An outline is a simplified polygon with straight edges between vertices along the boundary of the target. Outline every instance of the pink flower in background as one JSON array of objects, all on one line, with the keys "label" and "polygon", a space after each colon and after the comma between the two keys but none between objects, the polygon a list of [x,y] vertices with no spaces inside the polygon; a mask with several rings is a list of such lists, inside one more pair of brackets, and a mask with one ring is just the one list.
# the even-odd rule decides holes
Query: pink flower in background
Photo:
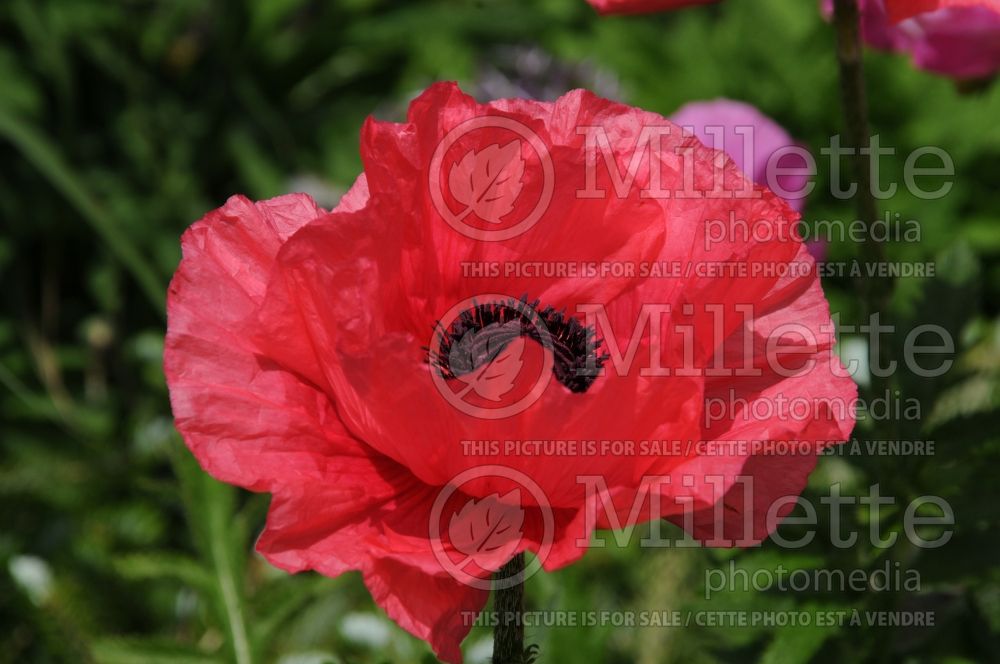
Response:
[{"label": "pink flower in background", "polygon": [[[671,118],[677,124],[692,131],[700,141],[710,147],[725,151],[750,179],[781,194],[776,185],[787,194],[784,199],[799,213],[804,207],[808,177],[800,169],[806,165],[800,150],[787,151],[798,146],[785,129],[750,104],[722,98],[717,100],[692,102],[681,107]],[[826,258],[826,242],[822,240],[806,241],[806,247],[815,260],[822,261]],[[799,173],[776,175],[778,169],[799,169]],[[768,177],[769,170],[773,177]]]},{"label": "pink flower in background", "polygon": [[[692,133],[705,145],[726,152],[749,179],[778,193],[797,211],[801,212],[804,205],[807,176],[800,171],[806,164],[800,150],[790,150],[798,145],[783,127],[751,105],[743,102],[721,98],[716,100],[692,102],[684,105],[669,118]],[[777,169],[797,169],[801,172],[790,175],[777,175]],[[768,177],[769,169],[773,177]]]},{"label": "pink flower in background", "polygon": [[634,14],[649,13],[670,10],[691,6],[715,2],[718,0],[587,0],[600,14]]},{"label": "pink flower in background", "polygon": [[[927,0],[903,3],[896,0],[860,0],[862,36],[869,45],[877,49],[909,53],[918,68],[956,78],[980,78],[994,75],[1000,67],[1000,3],[995,0]],[[832,0],[824,0],[824,12],[829,16],[832,12]]]}]

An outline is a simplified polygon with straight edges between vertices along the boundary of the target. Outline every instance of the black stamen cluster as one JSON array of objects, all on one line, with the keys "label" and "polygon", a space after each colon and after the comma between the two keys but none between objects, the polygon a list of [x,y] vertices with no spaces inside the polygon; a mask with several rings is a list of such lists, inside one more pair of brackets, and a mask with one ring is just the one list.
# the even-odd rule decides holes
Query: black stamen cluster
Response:
[{"label": "black stamen cluster", "polygon": [[515,339],[522,336],[532,339],[551,351],[554,359],[553,373],[559,382],[575,393],[585,392],[594,381],[609,355],[597,353],[604,340],[596,337],[595,328],[582,325],[576,318],[550,306],[539,310],[539,299],[529,303],[526,295],[519,300],[513,298],[480,304],[474,302],[471,308],[463,312],[446,327],[439,320],[436,326],[438,351],[428,350],[428,361],[444,378],[449,379],[468,374],[492,361]]}]

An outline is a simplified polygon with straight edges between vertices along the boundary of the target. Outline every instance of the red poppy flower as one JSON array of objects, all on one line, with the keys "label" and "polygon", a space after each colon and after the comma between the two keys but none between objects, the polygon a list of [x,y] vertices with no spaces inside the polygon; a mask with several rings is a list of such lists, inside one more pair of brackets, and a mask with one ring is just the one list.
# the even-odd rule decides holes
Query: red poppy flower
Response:
[{"label": "red poppy flower", "polygon": [[637,14],[664,11],[702,4],[708,4],[719,0],[587,0],[600,14]]},{"label": "red poppy flower", "polygon": [[1000,0],[885,0],[886,7],[891,22],[898,22],[917,15],[945,8],[958,7],[980,7],[1000,12]]},{"label": "red poppy flower", "polygon": [[[436,84],[414,101],[404,124],[367,120],[360,139],[364,173],[332,213],[298,193],[258,203],[236,196],[192,226],[182,238],[183,259],[170,286],[165,366],[177,428],[206,471],[221,480],[274,495],[258,550],[272,563],[291,572],[310,569],[332,576],[359,569],[376,602],[401,626],[429,643],[445,662],[461,661],[460,643],[488,596],[482,581],[518,551],[531,550],[549,571],[581,558],[594,529],[665,516],[713,543],[742,545],[765,537],[791,504],[766,515],[778,497],[798,496],[823,446],[848,439],[856,390],[833,354],[828,310],[812,260],[794,230],[796,215],[780,198],[749,182],[723,154],[707,148],[662,117],[575,90],[551,104],[515,99],[479,104],[452,84]],[[742,219],[754,221],[751,235],[718,227]],[[642,160],[641,137],[651,128],[660,139]],[[508,367],[542,369],[527,384]],[[490,409],[508,396],[522,405],[499,413]],[[798,455],[779,447],[785,440],[798,444]]]}]

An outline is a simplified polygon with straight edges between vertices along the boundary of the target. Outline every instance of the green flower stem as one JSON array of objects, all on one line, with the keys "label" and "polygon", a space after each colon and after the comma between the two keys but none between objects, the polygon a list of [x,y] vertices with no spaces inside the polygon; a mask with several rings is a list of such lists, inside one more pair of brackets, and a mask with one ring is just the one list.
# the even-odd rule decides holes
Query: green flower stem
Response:
[{"label": "green flower stem", "polygon": [[[879,208],[872,189],[872,163],[870,149],[870,132],[860,36],[858,0],[834,0],[834,21],[837,38],[837,58],[840,72],[841,94],[847,141],[854,152],[852,156],[854,175],[857,185],[855,200],[857,217],[868,225],[879,219]],[[869,323],[872,315],[879,314],[879,324],[886,325],[894,282],[889,278],[858,278],[857,286],[864,308],[864,324]],[[868,264],[882,264],[887,260],[883,243],[869,237],[861,246],[861,257]],[[878,398],[891,389],[889,379],[872,372],[871,393]],[[892,353],[888,335],[881,335],[879,353],[871,360],[879,362],[879,357],[891,357]],[[895,429],[893,422],[886,422],[886,429]]]}]

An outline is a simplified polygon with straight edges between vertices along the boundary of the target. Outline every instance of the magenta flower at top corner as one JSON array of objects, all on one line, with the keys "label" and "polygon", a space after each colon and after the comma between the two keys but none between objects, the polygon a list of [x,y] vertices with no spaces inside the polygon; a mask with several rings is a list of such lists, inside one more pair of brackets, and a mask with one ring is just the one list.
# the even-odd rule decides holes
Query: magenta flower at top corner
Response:
[{"label": "magenta flower at top corner", "polygon": [[606,15],[617,14],[638,14],[659,12],[697,5],[710,4],[719,0],[587,0],[599,13]]},{"label": "magenta flower at top corner", "polygon": [[[917,68],[958,79],[976,79],[992,77],[1000,68],[1000,3],[996,0],[924,0],[903,2],[899,0],[859,0],[862,35],[866,43],[877,49],[909,54]],[[823,0],[823,10],[828,17],[832,14],[833,0]]]}]

